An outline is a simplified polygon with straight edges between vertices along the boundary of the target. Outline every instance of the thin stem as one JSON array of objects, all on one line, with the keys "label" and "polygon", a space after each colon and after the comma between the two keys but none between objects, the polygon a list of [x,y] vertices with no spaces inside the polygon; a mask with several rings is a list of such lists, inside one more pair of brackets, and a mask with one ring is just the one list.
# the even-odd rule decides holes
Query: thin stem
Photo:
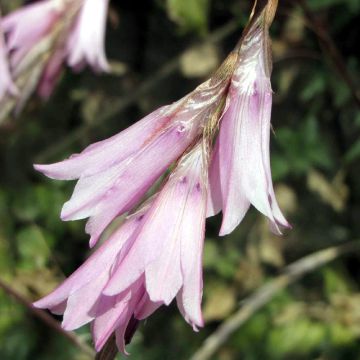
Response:
[{"label": "thin stem", "polygon": [[57,321],[51,316],[46,312],[40,309],[35,308],[25,297],[5,283],[4,281],[0,279],[0,287],[4,292],[15,300],[19,303],[26,307],[28,311],[44,323],[49,327],[61,335],[66,338],[78,348],[85,354],[89,355],[89,359],[93,359],[95,357],[95,353],[90,346],[89,346],[80,339],[78,337],[75,333],[66,331],[62,328],[58,321]]},{"label": "thin stem", "polygon": [[237,330],[257,311],[269,303],[278,292],[305,275],[322,266],[334,260],[343,255],[349,254],[360,250],[360,240],[352,241],[342,245],[333,247],[318,251],[304,257],[285,267],[282,274],[265,284],[243,301],[239,310],[231,316],[212,334],[205,340],[203,344],[189,360],[205,360],[210,359],[229,338]]}]

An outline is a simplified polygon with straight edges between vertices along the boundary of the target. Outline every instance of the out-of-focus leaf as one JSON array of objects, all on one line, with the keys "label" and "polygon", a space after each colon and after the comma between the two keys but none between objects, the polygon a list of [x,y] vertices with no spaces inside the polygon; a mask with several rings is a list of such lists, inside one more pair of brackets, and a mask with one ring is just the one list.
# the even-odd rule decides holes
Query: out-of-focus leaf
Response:
[{"label": "out-of-focus leaf", "polygon": [[347,274],[342,271],[341,268],[336,268],[336,270],[330,267],[326,267],[322,272],[324,279],[325,293],[329,299],[334,294],[347,294],[351,291],[352,286],[348,283]]},{"label": "out-of-focus leaf", "polygon": [[184,31],[188,31],[192,30],[196,31],[200,33],[205,33],[207,29],[208,14],[209,6],[209,0],[167,0],[167,7],[169,15],[175,22],[177,22]]},{"label": "out-of-focus leaf", "polygon": [[203,307],[203,314],[205,321],[223,320],[225,318],[233,311],[236,305],[236,294],[233,288],[224,284],[218,283],[214,283],[209,282],[205,292],[206,300]]},{"label": "out-of-focus leaf", "polygon": [[316,76],[313,77],[312,81],[309,82],[307,87],[305,88],[304,89],[300,95],[300,96],[303,101],[307,101],[311,99],[325,90],[326,85],[326,81],[324,77],[323,77],[321,73],[317,73]]},{"label": "out-of-focus leaf", "polygon": [[17,235],[18,250],[21,257],[21,261],[19,267],[26,269],[31,269],[36,268],[40,269],[45,266],[49,258],[50,252],[49,245],[53,242],[53,238],[49,234],[45,234],[45,232],[37,226],[31,225],[21,230]]},{"label": "out-of-focus leaf", "polygon": [[275,179],[279,179],[284,176],[290,173],[296,174],[298,175],[306,173],[312,166],[316,166],[327,169],[332,167],[333,162],[330,155],[330,150],[326,142],[321,137],[316,119],[312,116],[310,116],[301,123],[297,129],[291,129],[286,127],[280,128],[276,130],[276,143],[280,146],[282,151],[281,155],[276,152],[272,158],[273,174]]},{"label": "out-of-focus leaf", "polygon": [[306,318],[302,318],[288,323],[284,326],[279,326],[273,329],[273,330],[269,335],[269,340],[268,344],[270,353],[274,356],[284,357],[285,356],[305,354],[311,350],[319,346],[326,337],[326,328],[318,322],[310,321]]},{"label": "out-of-focus leaf", "polygon": [[321,173],[313,169],[308,173],[307,182],[309,189],[318,194],[324,202],[328,204],[336,211],[342,212],[345,208],[348,195],[349,191],[344,181],[344,173],[340,172],[335,178],[332,182],[328,181]]},{"label": "out-of-focus leaf", "polygon": [[345,160],[347,163],[351,163],[356,160],[360,157],[360,140],[357,140],[350,148],[346,154],[345,156]]},{"label": "out-of-focus leaf", "polygon": [[220,61],[219,56],[217,49],[214,45],[208,44],[204,44],[191,49],[188,51],[181,57],[180,62],[181,70],[184,76],[190,78],[203,77],[207,76],[213,72],[218,66]]}]

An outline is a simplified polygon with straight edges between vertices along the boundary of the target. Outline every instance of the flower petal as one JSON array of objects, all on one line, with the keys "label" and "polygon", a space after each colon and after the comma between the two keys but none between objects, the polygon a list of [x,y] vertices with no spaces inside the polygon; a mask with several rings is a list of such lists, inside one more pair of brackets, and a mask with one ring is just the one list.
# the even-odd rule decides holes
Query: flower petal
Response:
[{"label": "flower petal", "polygon": [[106,22],[108,6],[108,0],[84,0],[80,14],[74,29],[68,41],[67,47],[69,55],[68,58],[68,65],[78,70],[85,62],[92,66],[95,71],[109,71],[110,66],[107,61],[104,47]]},{"label": "flower petal", "polygon": [[115,264],[115,260],[121,259],[121,254],[124,247],[129,240],[136,229],[140,225],[143,220],[143,214],[146,210],[146,207],[142,212],[140,211],[129,218],[122,225],[100,248],[96,250],[90,258],[66,280],[50,294],[34,303],[34,306],[41,308],[47,308],[52,309],[62,303],[74,293],[78,291],[98,277],[103,273],[106,273],[109,278],[111,270]]},{"label": "flower petal", "polygon": [[41,172],[51,178],[61,180],[68,180],[77,179],[81,177],[86,177],[101,173],[110,167],[114,166],[139,150],[156,135],[159,130],[166,125],[169,120],[167,113],[168,107],[166,106],[156,110],[125,130],[105,140],[100,141],[89,146],[79,154],[72,155],[69,159],[56,163],[47,165],[34,165],[35,169]]}]

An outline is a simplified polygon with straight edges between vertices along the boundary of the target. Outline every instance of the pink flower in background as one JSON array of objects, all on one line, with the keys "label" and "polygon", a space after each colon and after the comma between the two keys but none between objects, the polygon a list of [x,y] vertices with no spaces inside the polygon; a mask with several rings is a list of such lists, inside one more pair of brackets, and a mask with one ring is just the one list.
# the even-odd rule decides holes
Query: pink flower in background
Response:
[{"label": "pink flower in background", "polygon": [[5,45],[2,27],[1,12],[0,14],[0,100],[6,93],[10,93],[12,95],[17,95],[17,90],[15,85],[13,82],[12,77],[10,71],[8,60],[8,53]]},{"label": "pink flower in background", "polygon": [[223,117],[211,165],[210,176],[211,189],[209,198],[208,216],[212,216],[222,210],[223,218],[220,234],[225,235],[231,233],[244,217],[251,204],[258,210],[268,217],[272,230],[276,233],[281,234],[280,227],[289,227],[288,223],[281,212],[275,197],[271,176],[269,147],[270,135],[270,125],[272,101],[272,92],[270,80],[271,65],[268,58],[269,50],[268,35],[263,23],[265,19],[259,18],[243,40],[237,65],[231,83],[227,101],[228,105]]},{"label": "pink flower in background", "polygon": [[15,68],[30,52],[34,47],[38,46],[41,41],[45,42],[46,38],[51,36],[52,29],[61,18],[62,14],[65,9],[65,2],[57,0],[47,0],[43,1],[40,1],[33,4],[27,5],[5,16],[3,20],[3,27],[4,31],[7,35],[7,46],[8,50],[11,54],[10,61],[13,68]]},{"label": "pink flower in background", "polygon": [[172,163],[177,160],[201,133],[209,116],[224,97],[227,81],[214,82],[210,79],[186,97],[171,105],[160,108],[126,130],[113,137],[90,146],[81,153],[61,162],[49,165],[35,165],[35,168],[51,178],[64,180],[79,179],[71,198],[63,207],[61,215],[62,220],[75,220],[90,217],[86,227],[86,232],[91,235],[90,246],[95,245],[101,234],[114,218],[131,209],[138,203],[150,188]]},{"label": "pink flower in background", "polygon": [[91,257],[61,285],[49,295],[35,303],[37,307],[48,308],[55,313],[64,315],[63,328],[70,331],[92,321],[92,332],[96,350],[100,350],[115,331],[118,348],[125,353],[125,344],[135,329],[137,322],[148,317],[162,304],[169,305],[176,296],[178,306],[185,319],[195,328],[203,325],[201,310],[202,286],[202,254],[205,226],[207,176],[205,155],[202,145],[198,144],[188,153],[184,155],[160,192],[148,201],[141,209],[129,217]]},{"label": "pink flower in background", "polygon": [[10,56],[10,61],[15,79],[25,71],[34,71],[38,79],[38,93],[46,99],[52,92],[66,60],[71,67],[77,70],[87,64],[97,71],[108,71],[109,67],[106,59],[104,47],[106,19],[108,4],[108,0],[44,0],[23,7],[5,16],[3,20],[3,28],[7,36],[6,48]]}]

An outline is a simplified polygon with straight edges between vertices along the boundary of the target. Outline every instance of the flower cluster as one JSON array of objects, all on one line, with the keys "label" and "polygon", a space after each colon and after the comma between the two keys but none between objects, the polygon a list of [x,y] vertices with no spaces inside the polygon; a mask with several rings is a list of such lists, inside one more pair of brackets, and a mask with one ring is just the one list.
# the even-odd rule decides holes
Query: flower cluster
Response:
[{"label": "flower cluster", "polygon": [[45,98],[49,97],[60,74],[64,63],[66,63],[74,69],[81,69],[85,64],[89,64],[95,71],[109,71],[104,49],[104,39],[108,0],[42,0],[19,9],[0,19],[0,104],[4,107],[19,110],[33,91],[37,88],[39,95]]},{"label": "flower cluster", "polygon": [[[251,204],[269,218],[271,230],[281,234],[281,227],[289,227],[277,204],[271,178],[269,147],[272,94],[271,90],[268,29],[272,21],[274,8],[265,4],[256,8],[239,44],[211,78],[182,99],[170,105],[160,108],[119,134],[90,146],[80,153],[58,163],[47,165],[35,165],[36,169],[53,179],[67,180],[78,179],[73,195],[63,208],[61,215],[63,220],[89,219],[86,226],[92,248],[102,236],[104,241],[93,253],[88,260],[61,285],[46,297],[36,302],[35,306],[48,309],[57,314],[64,314],[63,327],[70,331],[90,322],[96,350],[100,350],[114,332],[119,350],[125,353],[125,345],[131,338],[139,322],[149,316],[162,305],[168,305],[176,298],[178,307],[185,320],[196,330],[203,325],[201,306],[203,284],[202,275],[202,255],[206,218],[222,211],[223,219],[220,235],[228,234],[241,222]],[[114,219],[123,215],[123,221],[106,240],[103,234]]]}]

